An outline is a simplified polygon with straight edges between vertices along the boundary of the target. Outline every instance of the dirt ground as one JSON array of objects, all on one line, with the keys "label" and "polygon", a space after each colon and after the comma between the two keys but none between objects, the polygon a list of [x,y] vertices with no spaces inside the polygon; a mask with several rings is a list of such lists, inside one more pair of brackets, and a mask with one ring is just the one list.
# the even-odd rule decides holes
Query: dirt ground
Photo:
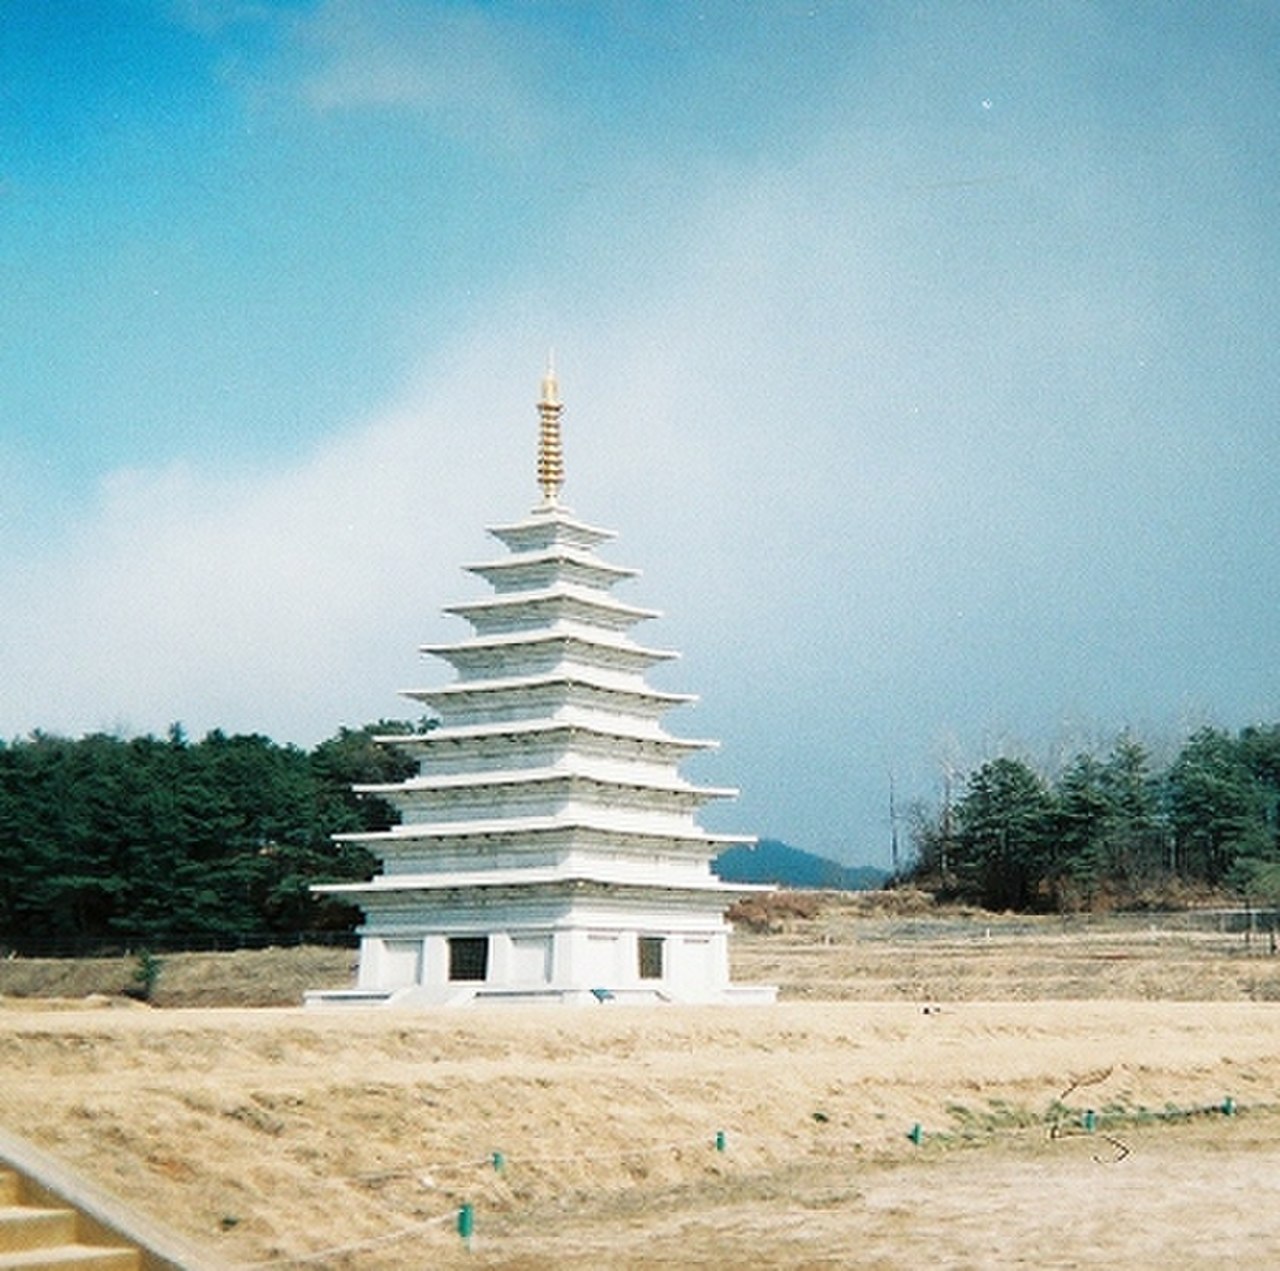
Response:
[{"label": "dirt ground", "polygon": [[[121,998],[27,999],[39,967],[0,966],[0,1120],[235,1266],[363,1268],[728,1266],[753,1267],[1208,1267],[1273,1264],[1280,1248],[1280,965],[1263,944],[1219,931],[993,920],[971,915],[869,915],[839,908],[737,940],[738,979],[774,977],[788,998],[773,1008],[512,1008],[429,1014],[124,1005]],[[305,956],[311,985],[346,982],[349,953],[295,950],[205,962],[204,991],[227,977],[258,996],[288,958]],[[172,962],[162,972],[156,999],[179,994],[193,967]],[[468,1248],[456,1230],[460,1206],[472,1205],[475,1232]]]}]

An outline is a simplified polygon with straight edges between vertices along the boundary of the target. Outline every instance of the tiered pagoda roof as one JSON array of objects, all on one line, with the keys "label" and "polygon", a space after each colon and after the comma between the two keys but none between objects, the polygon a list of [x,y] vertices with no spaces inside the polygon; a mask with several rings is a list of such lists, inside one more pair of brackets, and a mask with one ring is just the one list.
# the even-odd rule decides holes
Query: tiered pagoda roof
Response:
[{"label": "tiered pagoda roof", "polygon": [[[464,567],[493,588],[490,597],[453,604],[445,610],[471,624],[468,638],[421,647],[454,669],[454,682],[405,692],[435,712],[438,721],[419,733],[378,738],[416,759],[418,773],[398,783],[357,786],[359,793],[383,798],[399,812],[399,823],[384,831],[338,836],[369,848],[383,868],[370,882],[322,887],[363,907],[368,921],[362,936],[362,983],[381,984],[384,953],[418,931],[429,947],[433,931],[471,931],[477,923],[495,922],[503,940],[540,940],[539,931],[557,932],[546,993],[583,991],[583,959],[591,930],[608,930],[635,943],[649,932],[693,944],[671,963],[672,982],[706,998],[728,990],[722,911],[748,888],[726,886],[711,873],[710,860],[727,846],[754,841],[748,836],[709,833],[695,819],[704,803],[735,796],[735,789],[696,785],[679,774],[682,760],[717,743],[674,736],[661,723],[666,712],[695,698],[648,685],[646,671],[679,655],[636,642],[630,630],[659,613],[615,598],[611,589],[638,574],[596,554],[615,535],[578,520],[560,500],[563,473],[558,386],[549,370],[538,405],[540,502],[524,520],[488,529],[509,554]],[[686,969],[701,966],[703,940],[716,950],[705,972]],[[436,969],[421,984],[439,983]]]}]

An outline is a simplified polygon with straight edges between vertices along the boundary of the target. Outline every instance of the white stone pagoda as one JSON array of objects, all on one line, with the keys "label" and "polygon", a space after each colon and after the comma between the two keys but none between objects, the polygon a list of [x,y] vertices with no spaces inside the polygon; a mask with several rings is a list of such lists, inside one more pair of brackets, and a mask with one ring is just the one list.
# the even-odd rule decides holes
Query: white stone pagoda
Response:
[{"label": "white stone pagoda", "polygon": [[694,819],[699,805],[737,792],[691,784],[677,772],[682,759],[716,743],[673,737],[659,723],[666,711],[693,698],[649,687],[645,671],[676,654],[636,644],[628,631],[657,613],[615,600],[611,588],[637,572],[609,563],[595,553],[614,533],[581,522],[560,502],[563,474],[558,387],[550,368],[542,383],[537,476],[543,498],[525,520],[488,530],[508,550],[504,557],[466,567],[493,587],[493,595],[446,609],[470,622],[474,634],[461,642],[423,647],[455,668],[456,682],[404,694],[434,710],[440,723],[420,733],[378,739],[415,757],[419,772],[399,784],[358,786],[358,792],[383,797],[399,812],[400,823],[385,831],[340,836],[369,848],[382,868],[368,883],[323,886],[316,890],[351,901],[364,911],[356,988],[308,993],[308,1005],[436,1006],[480,1002],[772,1002],[774,988],[730,984],[726,908],[751,887],[725,885],[711,872],[711,859],[727,845],[754,840],[705,832]]}]

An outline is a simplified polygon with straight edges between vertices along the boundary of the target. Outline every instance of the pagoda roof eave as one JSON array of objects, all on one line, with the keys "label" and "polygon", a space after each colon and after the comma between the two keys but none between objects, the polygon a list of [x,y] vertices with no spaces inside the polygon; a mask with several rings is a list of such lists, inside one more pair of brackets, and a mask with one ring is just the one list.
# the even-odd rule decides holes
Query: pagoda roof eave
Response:
[{"label": "pagoda roof eave", "polygon": [[622,618],[637,621],[660,618],[663,613],[659,610],[624,604],[607,595],[571,585],[561,585],[532,591],[504,593],[471,601],[464,601],[443,607],[443,612],[466,619],[468,614],[498,612],[556,601],[569,601]]},{"label": "pagoda roof eave", "polygon": [[486,532],[505,543],[509,537],[520,538],[544,529],[549,525],[559,525],[601,543],[616,539],[617,531],[592,525],[579,519],[562,505],[536,508],[528,517],[519,521],[486,526]]},{"label": "pagoda roof eave", "polygon": [[620,581],[640,576],[641,571],[632,567],[618,565],[600,558],[588,550],[565,546],[550,546],[524,551],[514,551],[506,557],[463,564],[462,569],[481,576],[489,572],[501,573],[514,571],[531,566],[565,561],[602,574],[611,576]]},{"label": "pagoda roof eave", "polygon": [[615,684],[599,682],[580,676],[550,673],[530,676],[458,682],[431,689],[408,689],[400,691],[401,695],[414,700],[429,702],[441,697],[450,698],[471,694],[545,687],[556,685],[578,685],[588,689],[634,697],[672,706],[691,703],[697,700],[697,695],[662,691],[646,685],[622,688]]},{"label": "pagoda roof eave", "polygon": [[584,645],[656,661],[678,660],[681,655],[675,651],[650,648],[623,639],[615,640],[604,639],[586,629],[566,628],[527,632],[504,632],[492,635],[478,636],[450,643],[419,645],[419,652],[444,658],[454,653],[493,649],[497,650],[528,645],[575,641]]},{"label": "pagoda roof eave", "polygon": [[540,785],[564,781],[594,784],[616,788],[666,794],[696,796],[703,800],[737,797],[739,790],[732,787],[703,787],[681,780],[665,781],[615,778],[587,764],[576,767],[550,767],[412,777],[397,783],[355,784],[353,788],[356,793],[385,796],[389,794]]},{"label": "pagoda roof eave", "polygon": [[387,830],[342,832],[332,835],[333,841],[356,843],[408,843],[416,840],[439,841],[462,838],[491,839],[580,832],[589,836],[595,834],[647,843],[668,843],[687,847],[704,846],[718,849],[756,844],[758,836],[709,832],[697,826],[687,833],[667,828],[649,831],[589,821],[579,816],[569,819],[553,816],[524,816],[498,820],[411,823],[396,825]]},{"label": "pagoda roof eave", "polygon": [[653,895],[697,894],[723,896],[748,895],[775,890],[768,884],[728,883],[714,875],[672,883],[639,880],[620,871],[598,870],[588,871],[576,866],[571,869],[552,867],[451,872],[436,874],[404,874],[380,875],[365,883],[318,884],[314,890],[330,895],[367,896],[471,890],[512,889],[524,894],[534,889],[599,887]]},{"label": "pagoda roof eave", "polygon": [[587,734],[606,739],[613,738],[689,751],[719,749],[721,742],[713,739],[695,739],[676,737],[660,730],[654,731],[639,729],[629,730],[621,726],[606,729],[593,724],[568,720],[542,719],[461,726],[442,726],[418,733],[402,734],[377,734],[372,738],[375,743],[392,746],[403,744],[414,746],[432,745],[437,742],[463,742],[503,736],[519,737],[567,732]]}]

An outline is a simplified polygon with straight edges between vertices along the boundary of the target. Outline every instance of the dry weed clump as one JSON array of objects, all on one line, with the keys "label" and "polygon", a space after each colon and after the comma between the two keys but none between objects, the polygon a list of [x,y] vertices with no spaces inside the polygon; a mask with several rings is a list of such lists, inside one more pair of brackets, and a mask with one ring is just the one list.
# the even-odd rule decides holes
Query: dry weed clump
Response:
[{"label": "dry weed clump", "polygon": [[727,916],[733,924],[758,933],[778,932],[788,929],[797,920],[806,921],[815,918],[824,909],[826,893],[781,890],[745,897],[731,907]]},{"label": "dry weed clump", "polygon": [[728,916],[739,928],[755,933],[779,933],[801,931],[821,918],[846,919],[920,918],[944,915],[958,919],[970,919],[982,916],[984,912],[973,907],[951,903],[942,906],[932,893],[915,887],[905,886],[864,891],[797,890],[781,889],[744,898],[730,909]]},{"label": "dry weed clump", "polygon": [[1239,898],[1213,889],[1202,883],[1167,878],[1128,886],[1115,882],[1085,891],[1063,884],[1052,895],[1053,909],[1063,913],[1104,915],[1109,914],[1180,911],[1233,906]]},{"label": "dry weed clump", "polygon": [[353,949],[303,946],[213,953],[174,953],[153,960],[153,977],[145,994],[138,993],[139,957],[68,959],[10,957],[0,961],[0,999],[105,999],[117,1004],[120,998],[143,998],[152,1005],[164,1008],[297,1006],[308,988],[345,987],[353,981],[356,957]]}]

